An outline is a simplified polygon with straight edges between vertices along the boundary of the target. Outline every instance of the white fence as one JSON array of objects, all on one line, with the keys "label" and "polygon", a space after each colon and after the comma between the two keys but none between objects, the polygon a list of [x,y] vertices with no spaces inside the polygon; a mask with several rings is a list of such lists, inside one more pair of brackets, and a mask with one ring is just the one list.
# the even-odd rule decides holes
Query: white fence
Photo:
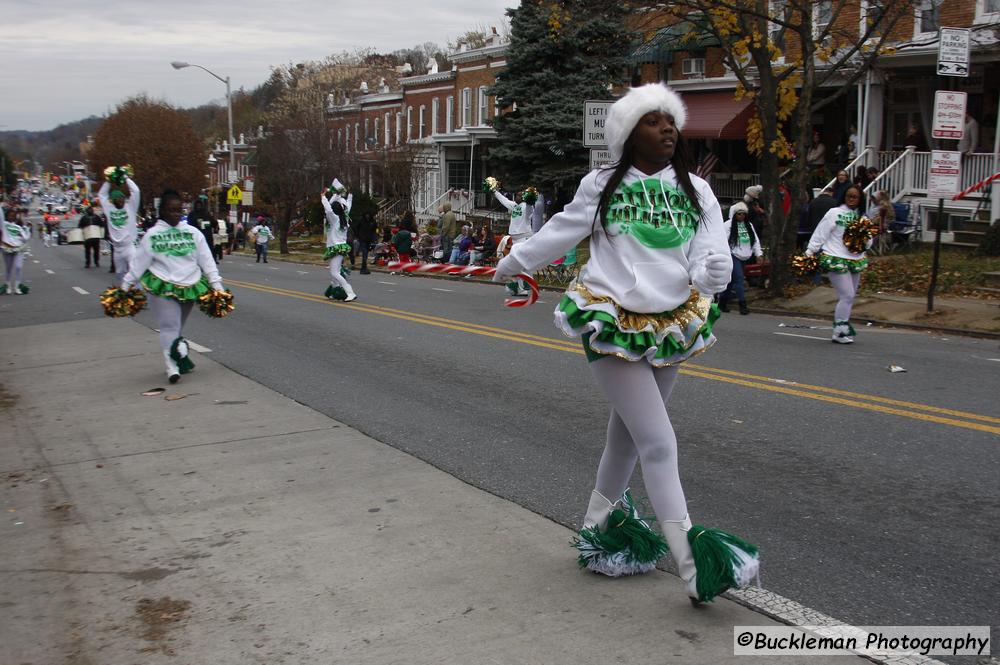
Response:
[{"label": "white fence", "polygon": [[760,183],[760,178],[759,174],[744,173],[712,173],[709,178],[709,182],[714,193],[717,199],[724,200],[738,200],[743,198],[746,188]]}]

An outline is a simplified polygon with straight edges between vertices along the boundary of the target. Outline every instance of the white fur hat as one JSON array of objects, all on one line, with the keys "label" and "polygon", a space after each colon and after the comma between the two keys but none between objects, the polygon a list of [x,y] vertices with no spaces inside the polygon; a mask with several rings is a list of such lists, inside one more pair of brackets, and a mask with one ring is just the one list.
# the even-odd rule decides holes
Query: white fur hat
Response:
[{"label": "white fur hat", "polygon": [[611,106],[605,124],[605,137],[612,160],[617,161],[621,158],[625,142],[642,116],[656,110],[673,116],[677,130],[681,131],[686,123],[686,107],[678,94],[662,83],[651,83],[631,89]]},{"label": "white fur hat", "polygon": [[742,202],[737,202],[731,206],[729,211],[730,215],[730,218],[734,218],[736,214],[741,213],[748,214],[748,208],[746,204]]}]

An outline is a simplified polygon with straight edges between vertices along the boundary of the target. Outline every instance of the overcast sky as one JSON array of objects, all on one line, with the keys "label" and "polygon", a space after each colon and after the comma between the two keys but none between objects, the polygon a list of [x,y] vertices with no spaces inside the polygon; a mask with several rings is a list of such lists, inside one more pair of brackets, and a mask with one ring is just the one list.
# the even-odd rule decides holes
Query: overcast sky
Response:
[{"label": "overcast sky", "polygon": [[195,67],[175,71],[168,63],[178,60],[201,64],[222,77],[231,76],[233,89],[252,89],[267,79],[272,65],[321,59],[333,53],[369,47],[385,52],[434,41],[442,46],[477,25],[500,25],[506,5],[517,5],[517,0],[288,0],[244,0],[224,3],[190,0],[71,2],[64,0],[6,0],[0,4],[0,61],[3,65],[4,86],[0,96],[0,130],[43,130],[92,115],[105,115],[124,99],[141,92],[183,107],[225,101],[225,85]]}]

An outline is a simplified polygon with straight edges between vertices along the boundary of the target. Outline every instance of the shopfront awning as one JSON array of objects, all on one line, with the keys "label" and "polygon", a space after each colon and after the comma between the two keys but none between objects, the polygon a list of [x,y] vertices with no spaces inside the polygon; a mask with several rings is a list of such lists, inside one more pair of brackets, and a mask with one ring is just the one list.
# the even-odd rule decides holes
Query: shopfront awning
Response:
[{"label": "shopfront awning", "polygon": [[745,139],[747,123],[754,113],[753,100],[745,99],[739,100],[735,99],[733,91],[718,91],[720,92],[687,93],[682,96],[687,108],[687,122],[682,133],[687,139]]}]

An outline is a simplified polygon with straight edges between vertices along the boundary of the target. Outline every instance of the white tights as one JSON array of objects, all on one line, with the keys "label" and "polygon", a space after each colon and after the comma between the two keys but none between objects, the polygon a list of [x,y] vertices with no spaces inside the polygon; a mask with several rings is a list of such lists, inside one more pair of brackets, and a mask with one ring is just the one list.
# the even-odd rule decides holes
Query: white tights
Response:
[{"label": "white tights", "polygon": [[838,302],[835,308],[834,317],[834,321],[849,321],[852,307],[855,296],[857,292],[860,280],[860,273],[831,273],[827,275],[836,291],[838,296]]},{"label": "white tights", "polygon": [[600,389],[613,405],[607,429],[607,442],[598,469],[595,489],[613,502],[620,497],[626,489],[637,461],[641,462],[642,473],[647,493],[659,521],[682,520],[687,516],[686,499],[679,479],[677,441],[667,412],[666,405],[679,370],[678,366],[655,368],[645,361],[631,362],[612,357],[606,357],[589,363],[591,371]]},{"label": "white tights", "polygon": [[20,253],[10,253],[4,252],[3,255],[5,267],[5,278],[7,283],[16,287],[21,283],[22,275],[22,269],[24,261],[24,254]]},{"label": "white tights", "polygon": [[348,296],[354,295],[354,291],[349,283],[341,273],[341,269],[345,255],[336,255],[329,260],[329,266],[332,283],[336,284],[344,289]]},{"label": "white tights", "polygon": [[180,303],[172,298],[162,297],[150,294],[148,299],[149,306],[156,320],[161,347],[164,352],[169,352],[175,339],[182,336],[183,327],[194,305],[193,302]]}]

